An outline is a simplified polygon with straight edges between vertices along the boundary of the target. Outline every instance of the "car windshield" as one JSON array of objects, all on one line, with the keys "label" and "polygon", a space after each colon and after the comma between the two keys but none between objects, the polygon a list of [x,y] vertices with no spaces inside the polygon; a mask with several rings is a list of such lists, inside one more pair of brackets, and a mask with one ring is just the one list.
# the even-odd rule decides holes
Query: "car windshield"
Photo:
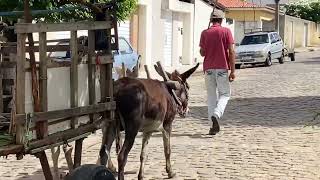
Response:
[{"label": "car windshield", "polygon": [[245,45],[260,44],[268,43],[269,41],[268,35],[266,34],[262,34],[264,35],[259,35],[245,36],[240,45]]}]

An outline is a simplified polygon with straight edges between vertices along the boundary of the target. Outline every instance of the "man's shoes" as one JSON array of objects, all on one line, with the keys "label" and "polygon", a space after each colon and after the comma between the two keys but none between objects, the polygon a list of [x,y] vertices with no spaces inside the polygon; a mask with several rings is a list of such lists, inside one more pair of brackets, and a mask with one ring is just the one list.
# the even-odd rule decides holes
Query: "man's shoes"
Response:
[{"label": "man's shoes", "polygon": [[212,116],[211,118],[213,125],[212,123],[212,128],[210,128],[209,133],[209,135],[215,135],[220,131],[220,127],[218,121],[216,117]]}]

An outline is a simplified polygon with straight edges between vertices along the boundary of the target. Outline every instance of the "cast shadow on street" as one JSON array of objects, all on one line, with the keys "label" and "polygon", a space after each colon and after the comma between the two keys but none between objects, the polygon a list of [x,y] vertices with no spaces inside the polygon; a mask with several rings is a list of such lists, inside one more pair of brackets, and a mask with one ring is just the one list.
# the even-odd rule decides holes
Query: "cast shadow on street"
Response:
[{"label": "cast shadow on street", "polygon": [[[302,127],[312,122],[316,112],[320,112],[320,96],[306,96],[302,97],[286,97],[264,98],[254,98],[232,99],[230,100],[225,113],[224,117],[220,121],[221,126],[255,126],[278,127],[288,127],[298,126]],[[199,123],[208,124],[207,115],[207,106],[194,106],[190,107],[191,113],[190,113],[192,118],[199,119]]]},{"label": "cast shadow on street", "polygon": [[[42,169],[40,168],[41,169],[37,169],[37,171],[35,171],[31,174],[27,174],[24,176],[17,179],[18,180],[43,180],[45,179]],[[60,179],[64,179],[62,178],[67,174],[63,172],[69,171],[68,170],[68,167],[64,166],[60,167],[59,166]],[[53,172],[53,168],[51,168],[51,172]],[[50,159],[50,157],[47,158]]]},{"label": "cast shadow on street", "polygon": [[313,60],[301,62],[298,63],[302,63],[308,65],[316,65],[320,64],[320,57],[315,57],[310,59],[315,59]]}]

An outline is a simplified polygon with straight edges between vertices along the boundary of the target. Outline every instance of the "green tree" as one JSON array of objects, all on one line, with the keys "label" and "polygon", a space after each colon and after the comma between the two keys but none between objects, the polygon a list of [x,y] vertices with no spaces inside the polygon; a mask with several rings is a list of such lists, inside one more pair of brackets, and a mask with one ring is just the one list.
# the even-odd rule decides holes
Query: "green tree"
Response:
[{"label": "green tree", "polygon": [[[69,21],[75,21],[79,20],[92,19],[95,13],[92,7],[96,7],[91,3],[95,1],[83,0],[30,0],[29,3],[31,10],[41,10],[64,9],[68,9],[62,12],[56,12],[48,14],[40,14],[33,17],[36,21],[54,22]],[[128,18],[136,8],[137,4],[137,0],[116,0],[115,5],[117,18],[122,21]],[[23,7],[24,0],[0,0],[0,11],[21,11],[25,8]],[[112,0],[95,0],[96,3],[110,3]],[[4,17],[7,19],[13,20],[17,19],[17,15],[12,17]]]},{"label": "green tree", "polygon": [[304,19],[320,23],[320,1],[318,0],[319,1],[305,2],[300,2],[292,4],[289,4],[285,6],[287,16],[288,15],[289,15]]}]

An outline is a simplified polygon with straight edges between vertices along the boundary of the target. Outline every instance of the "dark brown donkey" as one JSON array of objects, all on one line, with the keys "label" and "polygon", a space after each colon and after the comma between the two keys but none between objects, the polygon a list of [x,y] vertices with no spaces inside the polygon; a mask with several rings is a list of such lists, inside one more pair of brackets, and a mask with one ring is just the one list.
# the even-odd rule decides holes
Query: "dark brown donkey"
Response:
[{"label": "dark brown donkey", "polygon": [[[124,180],[124,168],[126,164],[129,151],[130,151],[134,143],[135,138],[138,132],[143,132],[142,146],[140,158],[140,168],[138,178],[139,180],[143,179],[143,171],[147,153],[146,151],[146,147],[153,132],[161,131],[163,135],[164,150],[166,162],[166,170],[169,178],[173,178],[175,174],[172,169],[170,159],[171,150],[170,145],[170,138],[172,127],[172,123],[177,113],[184,118],[188,107],[188,93],[189,87],[186,81],[199,65],[199,64],[180,75],[176,70],[172,73],[167,73],[171,81],[165,82],[150,79],[122,78],[115,82],[115,91],[114,95],[117,106],[116,107],[116,116],[120,129],[125,131],[125,140],[118,156],[118,180]],[[112,163],[110,159],[110,150],[116,134],[115,132],[116,122],[108,125],[103,129],[103,140],[100,152],[100,162],[103,166],[109,163],[109,168]],[[179,106],[172,95],[172,89],[174,89],[176,95],[181,103]]]}]

